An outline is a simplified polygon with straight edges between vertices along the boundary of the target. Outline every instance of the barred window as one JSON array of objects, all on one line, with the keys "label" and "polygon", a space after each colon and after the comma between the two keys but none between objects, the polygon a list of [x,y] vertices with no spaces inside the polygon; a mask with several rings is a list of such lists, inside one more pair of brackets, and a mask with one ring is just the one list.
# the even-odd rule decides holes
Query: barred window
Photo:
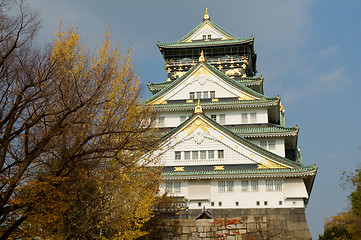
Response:
[{"label": "barred window", "polygon": [[251,180],[251,190],[254,191],[258,191],[258,180]]},{"label": "barred window", "polygon": [[218,181],[218,192],[225,192],[225,181]]},{"label": "barred window", "polygon": [[181,160],[181,152],[179,151],[175,151],[175,160]]},{"label": "barred window", "polygon": [[189,160],[190,158],[190,151],[185,151],[184,154],[184,159]]},{"label": "barred window", "polygon": [[282,180],[276,180],[274,181],[275,185],[275,191],[282,191]]},{"label": "barred window", "polygon": [[206,159],[206,150],[202,150],[201,152],[200,150],[200,159]]},{"label": "barred window", "polygon": [[192,151],[192,159],[198,159],[198,151]]},{"label": "barred window", "polygon": [[219,123],[221,124],[225,124],[225,114],[219,114]]},{"label": "barred window", "polygon": [[196,95],[197,99],[201,99],[202,97],[202,92],[196,92]]},{"label": "barred window", "polygon": [[208,158],[210,159],[214,159],[214,150],[208,150]]},{"label": "barred window", "polygon": [[190,95],[190,99],[195,99],[195,92],[191,92],[189,93]]},{"label": "barred window", "polygon": [[242,123],[248,123],[248,114],[246,113],[241,113],[241,117]]},{"label": "barred window", "polygon": [[203,91],[203,98],[208,98],[208,91]]},{"label": "barred window", "polygon": [[233,192],[233,190],[234,182],[232,181],[227,181],[227,192]]},{"label": "barred window", "polygon": [[250,113],[250,119],[252,123],[253,123],[257,122],[257,113]]},{"label": "barred window", "polygon": [[241,183],[243,193],[244,192],[248,191],[248,180],[242,180]]},{"label": "barred window", "polygon": [[224,150],[218,150],[218,159],[223,159],[224,157]]},{"label": "barred window", "polygon": [[273,184],[273,180],[266,180],[266,191],[274,191]]},{"label": "barred window", "polygon": [[210,98],[215,98],[215,91],[210,91]]}]

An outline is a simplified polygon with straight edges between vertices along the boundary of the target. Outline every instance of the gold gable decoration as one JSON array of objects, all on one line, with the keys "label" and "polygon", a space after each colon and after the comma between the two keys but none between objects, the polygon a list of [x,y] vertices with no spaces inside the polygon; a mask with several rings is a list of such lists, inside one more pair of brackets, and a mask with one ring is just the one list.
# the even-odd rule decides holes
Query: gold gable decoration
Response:
[{"label": "gold gable decoration", "polygon": [[208,124],[203,120],[199,118],[198,118],[189,125],[184,129],[183,128],[182,132],[187,131],[188,131],[187,135],[189,135],[195,131],[196,129],[200,128],[205,132],[208,134],[210,134],[210,129],[213,129],[214,131],[214,128]]},{"label": "gold gable decoration", "polygon": [[194,111],[194,113],[202,113],[203,112],[202,109],[199,98],[198,101]]},{"label": "gold gable decoration", "polygon": [[279,164],[274,162],[267,159],[264,160],[267,162],[259,162],[258,169],[272,169],[287,168]]}]

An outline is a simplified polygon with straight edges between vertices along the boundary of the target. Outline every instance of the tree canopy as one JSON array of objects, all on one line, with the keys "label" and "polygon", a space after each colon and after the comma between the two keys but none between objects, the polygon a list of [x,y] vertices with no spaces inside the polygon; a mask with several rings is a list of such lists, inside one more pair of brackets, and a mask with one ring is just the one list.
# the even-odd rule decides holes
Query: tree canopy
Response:
[{"label": "tree canopy", "polygon": [[[32,239],[36,237],[43,239],[133,239],[145,234],[140,230],[143,223],[150,219],[158,188],[159,170],[146,168],[146,162],[139,162],[139,157],[153,148],[151,108],[139,105],[140,84],[131,61],[131,50],[122,56],[117,47],[111,49],[111,33],[107,30],[102,46],[93,54],[85,46],[76,30],[62,27],[58,30],[54,41],[47,50],[42,50],[35,46],[34,38],[39,26],[37,14],[28,9],[22,2],[16,4],[12,1],[0,0],[0,215],[0,239]],[[18,10],[18,14],[9,14],[14,7]]]}]

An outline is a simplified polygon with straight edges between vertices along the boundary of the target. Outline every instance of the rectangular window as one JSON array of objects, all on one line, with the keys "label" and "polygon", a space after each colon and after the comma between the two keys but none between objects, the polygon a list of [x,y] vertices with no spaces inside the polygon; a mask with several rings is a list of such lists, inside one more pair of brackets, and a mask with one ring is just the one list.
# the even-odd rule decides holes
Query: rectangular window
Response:
[{"label": "rectangular window", "polygon": [[241,117],[242,123],[248,123],[248,114],[246,113],[241,113]]},{"label": "rectangular window", "polygon": [[268,141],[268,150],[275,150],[275,141]]},{"label": "rectangular window", "polygon": [[225,192],[225,181],[218,181],[218,192]]},{"label": "rectangular window", "polygon": [[187,117],[188,116],[180,116],[180,123],[184,123],[182,122],[186,121]]},{"label": "rectangular window", "polygon": [[208,98],[208,91],[203,91],[203,98]]},{"label": "rectangular window", "polygon": [[211,202],[211,206],[213,207],[214,206],[214,202]]},{"label": "rectangular window", "polygon": [[215,91],[210,91],[210,98],[215,98]]},{"label": "rectangular window", "polygon": [[217,115],[211,115],[211,119],[215,121],[217,120]]},{"label": "rectangular window", "polygon": [[166,182],[166,191],[171,192],[173,191],[173,182]]},{"label": "rectangular window", "polygon": [[201,202],[198,202],[198,207],[201,207]]},{"label": "rectangular window", "polygon": [[274,183],[275,187],[275,191],[282,191],[282,180],[276,180],[274,181],[275,185]]},{"label": "rectangular window", "polygon": [[264,201],[264,205],[267,206],[268,204],[268,202],[266,201]]},{"label": "rectangular window", "polygon": [[206,159],[206,150],[201,150],[200,153],[200,159]]},{"label": "rectangular window", "polygon": [[189,93],[190,95],[190,99],[195,99],[195,92],[191,92]]},{"label": "rectangular window", "polygon": [[244,192],[248,191],[248,180],[242,180],[241,183],[243,193]]},{"label": "rectangular window", "polygon": [[225,114],[219,114],[219,123],[221,124],[225,124]]},{"label": "rectangular window", "polygon": [[260,141],[260,147],[267,149],[267,141]]},{"label": "rectangular window", "polygon": [[159,126],[164,126],[165,118],[163,117],[158,117],[158,122]]},{"label": "rectangular window", "polygon": [[181,182],[166,182],[166,190],[171,193],[180,193],[181,191]]},{"label": "rectangular window", "polygon": [[218,205],[221,206],[222,206],[222,202],[218,202]]},{"label": "rectangular window", "polygon": [[211,39],[211,35],[206,36],[209,38],[207,39]]},{"label": "rectangular window", "polygon": [[235,205],[238,206],[239,206],[239,202],[236,202]]},{"label": "rectangular window", "polygon": [[202,92],[196,92],[196,97],[197,99],[201,99],[202,97]]},{"label": "rectangular window", "polygon": [[218,150],[218,159],[223,159],[224,157],[224,150]]},{"label": "rectangular window", "polygon": [[251,180],[251,190],[254,191],[258,191],[258,180]]},{"label": "rectangular window", "polygon": [[174,189],[174,193],[180,193],[181,191],[181,182],[174,182],[173,185]]},{"label": "rectangular window", "polygon": [[227,181],[227,192],[233,192],[233,190],[234,182],[232,181]]},{"label": "rectangular window", "polygon": [[257,200],[256,205],[259,206],[260,204],[259,200],[258,202]]},{"label": "rectangular window", "polygon": [[207,35],[206,37],[206,35],[202,35],[203,40],[206,40]]},{"label": "rectangular window", "polygon": [[266,180],[266,191],[273,191],[273,180]]},{"label": "rectangular window", "polygon": [[198,151],[192,151],[192,159],[198,159]]},{"label": "rectangular window", "polygon": [[190,151],[185,151],[184,154],[184,159],[189,160],[190,158]]},{"label": "rectangular window", "polygon": [[250,113],[250,117],[251,123],[256,123],[257,121],[257,114],[255,113]]},{"label": "rectangular window", "polygon": [[279,201],[279,205],[281,206],[282,205],[282,201]]},{"label": "rectangular window", "polygon": [[181,160],[181,152],[179,151],[175,151],[175,160]]},{"label": "rectangular window", "polygon": [[214,159],[214,150],[208,150],[208,158],[210,159]]}]

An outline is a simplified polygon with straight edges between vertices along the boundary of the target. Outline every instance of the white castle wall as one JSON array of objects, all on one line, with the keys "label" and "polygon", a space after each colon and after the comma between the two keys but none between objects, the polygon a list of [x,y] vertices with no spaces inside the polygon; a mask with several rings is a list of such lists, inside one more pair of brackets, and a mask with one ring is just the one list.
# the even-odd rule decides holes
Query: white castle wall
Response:
[{"label": "white castle wall", "polygon": [[[242,191],[241,179],[231,179],[209,180],[185,180],[181,181],[181,193],[168,193],[171,195],[184,197],[189,200],[188,205],[189,209],[201,209],[205,206],[207,209],[246,208],[305,208],[303,198],[308,198],[308,195],[302,179],[290,178],[280,179],[277,180],[282,180],[282,191],[266,191],[266,179],[258,179],[258,191]],[[211,191],[209,195],[203,193],[201,198],[195,191],[190,192],[188,188],[190,183],[195,186],[198,181],[200,186],[203,191],[207,183]],[[218,185],[218,181],[233,181],[233,191],[229,192],[219,192]],[[162,194],[165,192],[165,181],[160,185]],[[291,198],[286,196],[291,192],[298,193],[298,195]],[[244,179],[250,182],[251,179]],[[236,204],[238,201],[238,207]]]}]

